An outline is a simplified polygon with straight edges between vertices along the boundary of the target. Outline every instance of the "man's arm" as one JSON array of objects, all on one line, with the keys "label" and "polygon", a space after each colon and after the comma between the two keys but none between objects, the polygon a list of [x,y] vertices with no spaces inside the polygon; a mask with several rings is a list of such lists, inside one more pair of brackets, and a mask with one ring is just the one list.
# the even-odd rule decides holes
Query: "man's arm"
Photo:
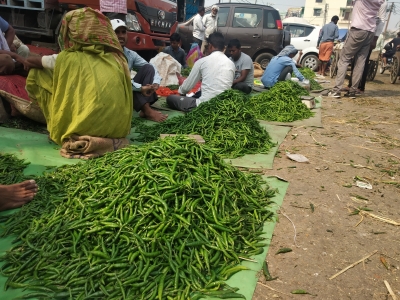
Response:
[{"label": "man's arm", "polygon": [[240,76],[236,79],[233,81],[233,85],[237,83],[242,82],[246,79],[248,74],[249,74],[250,70],[248,69],[243,69],[245,70],[241,70]]},{"label": "man's arm", "polygon": [[178,92],[182,95],[186,95],[195,85],[201,78],[201,74],[200,71],[201,61],[197,61],[194,65],[192,70],[187,78],[179,88]]},{"label": "man's arm", "polygon": [[8,45],[11,51],[15,52],[16,50],[15,45],[14,47],[13,42],[15,35],[15,31],[13,27],[6,21],[1,17],[0,18],[0,28],[2,32],[3,32]]},{"label": "man's arm", "polygon": [[11,56],[11,58],[18,62],[24,63],[25,62],[25,58],[17,54],[17,53],[5,50],[0,50],[0,54],[6,54]]},{"label": "man's arm", "polygon": [[320,30],[319,35],[319,37],[317,43],[317,47],[318,49],[323,35],[323,31],[324,27]]},{"label": "man's arm", "polygon": [[292,66],[293,71],[298,79],[301,81],[303,81],[305,79],[304,76],[300,73],[292,59],[288,58],[288,59],[284,61],[284,64],[288,66]]}]

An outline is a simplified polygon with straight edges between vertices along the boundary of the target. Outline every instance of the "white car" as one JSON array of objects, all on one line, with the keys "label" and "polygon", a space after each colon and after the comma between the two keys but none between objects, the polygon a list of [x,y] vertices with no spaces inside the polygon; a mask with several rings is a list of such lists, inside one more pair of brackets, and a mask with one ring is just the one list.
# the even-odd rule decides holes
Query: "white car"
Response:
[{"label": "white car", "polygon": [[284,19],[283,22],[283,26],[286,31],[290,31],[291,35],[291,43],[297,50],[302,50],[303,54],[300,63],[303,67],[307,67],[315,71],[318,69],[319,62],[318,57],[319,50],[316,48],[321,27],[312,25],[306,22],[308,21],[300,22],[298,20],[294,22],[290,22],[290,20]]},{"label": "white car", "polygon": [[[314,71],[318,71],[319,61],[318,54],[319,56],[319,50],[315,47],[308,47],[310,48],[303,49],[302,52],[302,56],[300,60],[300,65],[304,66],[302,67],[307,67],[313,70]],[[292,59],[296,62],[297,62],[299,54],[298,54]]]}]

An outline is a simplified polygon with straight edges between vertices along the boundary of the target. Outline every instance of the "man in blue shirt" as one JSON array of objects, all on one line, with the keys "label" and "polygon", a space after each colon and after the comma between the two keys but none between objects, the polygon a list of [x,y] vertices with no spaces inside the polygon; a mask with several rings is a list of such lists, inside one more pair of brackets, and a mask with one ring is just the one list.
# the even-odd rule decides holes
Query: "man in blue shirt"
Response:
[{"label": "man in blue shirt", "polygon": [[171,45],[164,48],[163,52],[172,56],[175,60],[179,62],[183,68],[187,68],[186,59],[186,54],[184,50],[180,47],[181,40],[181,36],[177,33],[173,33],[170,38],[170,41]]},{"label": "man in blue shirt", "polygon": [[134,104],[135,111],[140,112],[139,116],[156,122],[162,122],[166,120],[168,116],[163,114],[160,112],[151,108],[151,105],[155,103],[158,99],[156,91],[158,89],[162,79],[154,66],[146,61],[134,51],[130,50],[125,47],[127,39],[127,26],[122,20],[116,19],[112,19],[111,23],[123,50],[128,62],[129,70],[138,69],[138,72],[132,80],[132,84]]},{"label": "man in blue shirt", "polygon": [[266,88],[270,88],[278,82],[290,79],[293,71],[297,78],[301,81],[305,80],[304,76],[299,72],[292,58],[295,57],[298,51],[294,46],[288,45],[276,56],[272,58],[265,71],[261,79],[262,83]]}]

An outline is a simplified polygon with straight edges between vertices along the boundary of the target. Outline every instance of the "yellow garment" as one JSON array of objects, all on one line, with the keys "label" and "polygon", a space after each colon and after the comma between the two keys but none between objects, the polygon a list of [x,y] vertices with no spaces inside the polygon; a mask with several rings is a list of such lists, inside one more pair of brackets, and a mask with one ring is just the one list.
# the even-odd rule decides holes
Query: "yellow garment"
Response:
[{"label": "yellow garment", "polygon": [[51,139],[60,145],[72,135],[112,138],[124,138],[130,131],[133,107],[132,90],[128,65],[122,49],[108,19],[98,11],[90,8],[83,8],[69,12],[64,16],[60,30],[59,43],[62,50],[57,57],[54,70],[38,69],[32,69],[27,79],[26,88],[31,99],[37,102],[43,111]]},{"label": "yellow garment", "polygon": [[102,46],[90,46],[81,51],[63,51],[58,55],[54,72],[44,69],[35,69],[31,70],[27,79],[26,88],[31,99],[37,101],[43,112],[47,122],[47,128],[50,133],[50,138],[61,146],[63,141],[73,135],[84,135],[96,137],[123,138],[130,132],[133,107],[131,83],[127,80],[123,69],[114,58],[113,54],[101,52],[97,49]]}]

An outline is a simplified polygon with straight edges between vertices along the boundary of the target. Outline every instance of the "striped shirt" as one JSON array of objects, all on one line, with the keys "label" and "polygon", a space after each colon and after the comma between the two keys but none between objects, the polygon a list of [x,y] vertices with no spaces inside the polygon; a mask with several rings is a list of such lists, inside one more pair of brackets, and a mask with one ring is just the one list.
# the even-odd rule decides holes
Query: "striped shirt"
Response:
[{"label": "striped shirt", "polygon": [[127,1],[125,0],[117,0],[113,1],[107,0],[100,0],[100,11],[103,12],[109,12],[118,13],[127,14]]},{"label": "striped shirt", "polygon": [[379,23],[378,15],[380,8],[385,1],[386,0],[355,0],[353,2],[354,8],[353,6],[351,27],[355,27],[355,28],[371,32],[375,32],[376,28]]}]

